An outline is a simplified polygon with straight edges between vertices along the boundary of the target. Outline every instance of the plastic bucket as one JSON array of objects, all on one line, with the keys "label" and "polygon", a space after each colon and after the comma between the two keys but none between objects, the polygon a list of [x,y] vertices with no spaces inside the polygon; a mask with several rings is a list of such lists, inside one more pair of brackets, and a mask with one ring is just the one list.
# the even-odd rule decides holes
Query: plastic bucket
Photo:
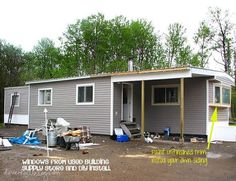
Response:
[{"label": "plastic bucket", "polygon": [[170,128],[164,128],[164,136],[169,136],[170,134]]}]

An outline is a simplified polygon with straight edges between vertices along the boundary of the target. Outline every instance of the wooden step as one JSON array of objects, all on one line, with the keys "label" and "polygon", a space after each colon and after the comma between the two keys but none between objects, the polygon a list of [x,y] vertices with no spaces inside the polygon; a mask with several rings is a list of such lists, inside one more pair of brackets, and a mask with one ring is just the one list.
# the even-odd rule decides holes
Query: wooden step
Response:
[{"label": "wooden step", "polygon": [[132,138],[137,137],[141,137],[141,133],[135,133],[137,134],[132,134]]},{"label": "wooden step", "polygon": [[125,134],[129,136],[128,137],[131,139],[134,138],[139,137],[141,136],[141,132],[139,126],[138,127],[137,123],[133,122],[123,122],[121,123],[120,124],[120,125]]}]

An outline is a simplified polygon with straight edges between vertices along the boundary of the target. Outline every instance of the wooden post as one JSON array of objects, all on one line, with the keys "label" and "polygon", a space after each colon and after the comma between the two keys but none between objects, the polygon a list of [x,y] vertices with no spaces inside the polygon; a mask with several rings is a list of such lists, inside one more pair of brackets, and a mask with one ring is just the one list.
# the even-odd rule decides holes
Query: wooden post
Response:
[{"label": "wooden post", "polygon": [[145,97],[144,99],[145,93],[145,85],[144,80],[142,80],[141,85],[141,135],[143,139],[144,137],[144,125],[145,111],[144,109],[145,105]]},{"label": "wooden post", "polygon": [[181,78],[180,81],[180,141],[184,142],[184,78]]}]

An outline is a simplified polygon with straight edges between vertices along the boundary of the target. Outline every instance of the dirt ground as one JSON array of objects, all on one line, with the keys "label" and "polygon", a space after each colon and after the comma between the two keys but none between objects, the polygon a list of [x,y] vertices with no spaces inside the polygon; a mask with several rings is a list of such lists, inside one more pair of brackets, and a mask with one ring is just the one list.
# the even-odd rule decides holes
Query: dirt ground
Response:
[{"label": "dirt ground", "polygon": [[[99,180],[157,180],[161,180],[206,181],[236,181],[236,143],[211,144],[210,150],[206,152],[206,143],[184,143],[156,141],[153,143],[146,143],[140,140],[135,140],[121,143],[113,140],[106,136],[93,136],[93,143],[98,143],[99,145],[82,148],[79,151],[74,149],[67,151],[58,147],[54,151],[50,151],[50,157],[48,157],[45,150],[37,148],[31,148],[21,145],[14,145],[10,151],[0,151],[0,180],[18,181],[25,180],[41,180],[59,181],[66,180],[88,181]],[[0,135],[5,136],[17,136],[21,135],[25,128],[0,129]],[[30,162],[24,162],[27,158]],[[39,171],[40,167],[44,169]]]}]

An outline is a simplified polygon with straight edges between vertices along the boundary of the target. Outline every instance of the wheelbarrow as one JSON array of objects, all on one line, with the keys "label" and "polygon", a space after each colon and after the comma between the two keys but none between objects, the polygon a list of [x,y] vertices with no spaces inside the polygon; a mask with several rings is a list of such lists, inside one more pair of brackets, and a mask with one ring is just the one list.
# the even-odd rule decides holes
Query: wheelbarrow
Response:
[{"label": "wheelbarrow", "polygon": [[79,136],[63,136],[63,138],[65,142],[65,148],[66,150],[70,150],[73,145],[77,150],[81,149],[79,147],[79,143],[81,139],[80,138]]}]

